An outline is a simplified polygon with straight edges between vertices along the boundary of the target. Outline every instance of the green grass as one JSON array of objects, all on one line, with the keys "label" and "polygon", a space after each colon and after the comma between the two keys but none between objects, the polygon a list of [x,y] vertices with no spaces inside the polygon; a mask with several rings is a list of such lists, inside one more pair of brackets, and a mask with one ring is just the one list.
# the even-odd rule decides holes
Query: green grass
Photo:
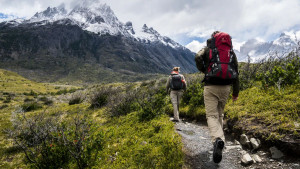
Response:
[{"label": "green grass", "polygon": [[97,162],[97,167],[101,166],[101,168],[180,168],[183,162],[183,154],[181,150],[181,140],[179,136],[173,132],[174,130],[173,124],[169,121],[167,116],[165,115],[148,122],[140,122],[136,112],[129,114],[129,115],[111,119],[103,128],[105,141],[105,148]]},{"label": "green grass", "polygon": [[237,126],[235,126],[243,129],[243,130],[262,135],[265,139],[283,139],[287,136],[294,138],[299,137],[300,109],[300,85],[286,86],[280,93],[277,88],[271,87],[267,90],[263,90],[258,87],[254,87],[241,92],[238,101],[234,103],[231,100],[226,106],[225,111],[227,115],[227,118],[236,120]]},{"label": "green grass", "polygon": [[50,84],[37,83],[24,78],[16,73],[13,72],[0,69],[0,92],[17,93],[17,94],[34,92],[37,93],[45,93],[56,92],[57,90],[55,87]]},{"label": "green grass", "polygon": [[[2,87],[0,89],[0,104],[5,106],[0,109],[0,168],[31,168],[26,162],[24,153],[14,145],[12,140],[8,139],[3,130],[12,127],[13,112],[14,112],[23,106],[28,107],[32,105],[32,108],[26,112],[26,117],[29,118],[35,117],[37,114],[42,113],[49,117],[54,117],[58,116],[67,123],[72,121],[78,112],[87,116],[88,118],[104,136],[103,141],[104,148],[98,154],[96,159],[94,168],[181,168],[183,161],[182,145],[180,136],[175,132],[173,123],[169,121],[169,117],[165,114],[157,116],[153,119],[141,122],[138,110],[118,117],[113,117],[107,112],[107,108],[95,109],[90,109],[90,103],[85,101],[79,104],[71,105],[66,103],[55,102],[49,105],[43,103],[50,97],[59,97],[59,94],[65,94],[64,92],[60,92],[65,86],[62,87],[51,84],[43,84],[34,82],[26,79],[12,72],[0,70]],[[127,86],[122,83],[90,86],[86,88],[89,92],[85,93],[88,97],[95,91],[99,90],[104,86],[109,86],[119,88],[124,88],[124,90],[136,90],[134,89],[142,83],[131,84]],[[77,165],[72,161],[66,166],[73,168]],[[9,95],[11,99],[9,103],[3,103]],[[153,84],[147,82],[145,86]],[[35,105],[36,103],[40,105],[37,108]]]}]

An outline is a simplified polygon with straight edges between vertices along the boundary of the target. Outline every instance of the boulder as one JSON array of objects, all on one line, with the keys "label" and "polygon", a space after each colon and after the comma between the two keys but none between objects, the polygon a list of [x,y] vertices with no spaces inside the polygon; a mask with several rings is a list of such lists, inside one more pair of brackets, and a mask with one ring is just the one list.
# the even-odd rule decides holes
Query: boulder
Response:
[{"label": "boulder", "polygon": [[250,142],[248,138],[245,134],[242,134],[240,137],[240,141],[241,145],[249,147],[251,143]]},{"label": "boulder", "polygon": [[236,140],[234,140],[234,144],[236,145],[240,145],[240,142]]},{"label": "boulder", "polygon": [[278,159],[283,157],[284,155],[282,152],[275,147],[271,147],[270,150],[271,154],[273,159]]},{"label": "boulder", "polygon": [[260,146],[260,140],[253,138],[251,138],[250,141],[252,146],[254,150],[258,149]]},{"label": "boulder", "polygon": [[249,165],[253,163],[254,162],[250,155],[247,153],[243,155],[241,159],[241,163],[244,165]]},{"label": "boulder", "polygon": [[257,163],[263,162],[262,161],[262,159],[256,154],[255,153],[252,157],[253,160]]}]

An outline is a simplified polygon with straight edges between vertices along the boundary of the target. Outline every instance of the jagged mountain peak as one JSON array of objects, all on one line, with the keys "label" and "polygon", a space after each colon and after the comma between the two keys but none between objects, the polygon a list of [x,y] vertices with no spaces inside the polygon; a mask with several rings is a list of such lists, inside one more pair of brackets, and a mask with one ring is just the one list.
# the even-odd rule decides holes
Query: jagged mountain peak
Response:
[{"label": "jagged mountain peak", "polygon": [[[105,23],[109,24],[113,26],[119,26],[121,23],[115,15],[113,11],[111,9],[107,4],[102,4],[98,1],[83,1],[83,2],[79,4],[70,12],[68,16],[74,19],[79,22],[82,22],[94,24],[99,23],[97,24]],[[96,19],[96,23],[95,21]]]},{"label": "jagged mountain peak", "polygon": [[130,34],[134,35],[135,33],[135,32],[133,28],[132,22],[130,21],[129,21],[125,23],[125,30],[127,30]]},{"label": "jagged mountain peak", "polygon": [[241,46],[240,51],[237,55],[238,55],[239,62],[240,61],[247,61],[247,56],[250,56],[253,62],[256,62],[270,56],[277,57],[283,57],[285,56],[296,49],[299,42],[300,35],[300,31],[285,31],[280,34],[274,41],[266,42],[262,40],[258,39],[252,39],[248,40],[245,44]]},{"label": "jagged mountain peak", "polygon": [[[85,0],[80,2],[72,9],[68,13],[63,4],[57,7],[49,7],[45,10],[41,12],[38,12],[32,17],[30,19],[23,22],[24,24],[31,23],[35,26],[41,26],[54,23],[61,24],[65,24],[78,25],[82,29],[99,35],[100,36],[108,34],[113,36],[117,35],[121,35],[127,38],[134,39],[143,43],[160,43],[166,46],[169,46],[173,48],[183,47],[182,46],[169,38],[162,35],[152,27],[148,27],[145,23],[140,29],[135,30],[131,21],[125,23],[125,24],[118,20],[118,19],[114,12],[109,5],[98,0]],[[16,26],[21,23],[12,22],[11,24]]]},{"label": "jagged mountain peak", "polygon": [[37,12],[34,16],[29,19],[29,22],[38,22],[44,20],[58,20],[62,18],[67,14],[67,10],[65,8],[63,4],[58,7],[49,7],[45,10],[41,12]]},{"label": "jagged mountain peak", "polygon": [[145,23],[142,28],[142,31],[146,33],[153,34],[153,35],[160,36],[160,34],[155,30],[151,27],[149,28]]}]

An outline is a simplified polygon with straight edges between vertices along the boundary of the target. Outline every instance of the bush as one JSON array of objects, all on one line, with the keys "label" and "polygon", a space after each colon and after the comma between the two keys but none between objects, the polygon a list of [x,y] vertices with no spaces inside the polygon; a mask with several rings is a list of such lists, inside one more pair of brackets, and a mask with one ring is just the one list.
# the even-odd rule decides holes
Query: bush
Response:
[{"label": "bush", "polygon": [[36,102],[28,102],[30,103],[25,103],[22,105],[21,106],[22,110],[25,112],[27,112],[37,110],[43,107],[42,106],[42,105]]},{"label": "bush", "polygon": [[84,101],[84,97],[83,96],[81,93],[76,93],[75,95],[74,93],[69,101],[69,105],[79,104],[83,102]]},{"label": "bush", "polygon": [[30,102],[34,101],[34,99],[28,98],[26,97],[24,100],[24,102]]},{"label": "bush", "polygon": [[91,105],[90,107],[93,108],[100,108],[104,106],[108,103],[109,96],[112,96],[117,93],[117,91],[112,89],[113,88],[102,88],[102,89],[96,92],[92,97],[90,101]]},{"label": "bush", "polygon": [[60,121],[61,117],[57,116],[46,117],[44,112],[37,115],[31,118],[26,117],[24,113],[19,112],[13,122],[13,129],[5,131],[9,137],[13,139],[15,144],[25,153],[26,160],[29,165],[35,168],[74,168],[70,166],[76,165],[79,169],[93,166],[97,156],[98,152],[102,150],[103,146],[102,147],[103,134],[93,125],[87,120],[86,116],[84,116],[77,114],[73,121]]},{"label": "bush", "polygon": [[120,92],[120,93],[115,95],[112,97],[110,97],[110,100],[108,104],[108,109],[112,116],[117,116],[126,115],[131,112],[137,110],[137,107],[135,103],[135,99],[136,93],[133,91],[126,91],[124,92]]},{"label": "bush", "polygon": [[139,113],[139,117],[140,121],[147,121],[151,120],[160,115],[164,113],[165,113],[166,103],[166,91],[164,87],[159,88],[161,89],[150,88],[146,88],[146,89],[141,88],[139,92],[137,94],[136,100],[140,108]]},{"label": "bush", "polygon": [[12,99],[10,96],[7,96],[5,100],[4,99],[3,103],[10,103]]},{"label": "bush", "polygon": [[31,91],[27,93],[27,92],[22,93],[27,96],[37,96],[39,94],[37,93],[32,90]]},{"label": "bush", "polygon": [[198,81],[197,82],[191,83],[187,89],[184,93],[182,97],[182,104],[186,106],[189,105],[193,107],[198,107],[196,106],[204,105],[204,99],[203,94],[204,88],[203,83],[202,83]]},{"label": "bush", "polygon": [[[257,76],[257,79],[262,82],[262,87],[265,88],[271,86],[276,86],[279,90],[280,92],[280,87],[283,86],[297,84],[300,82],[300,57],[291,53],[290,55],[285,58],[277,59],[269,61],[272,64],[268,64],[269,68],[269,69],[264,72],[260,72]],[[269,65],[273,65],[272,66],[271,68]]]},{"label": "bush", "polygon": [[9,106],[5,104],[5,105],[0,106],[0,110],[8,107]]},{"label": "bush", "polygon": [[46,105],[52,105],[53,103],[54,102],[50,99],[44,96],[39,99],[41,101]]}]

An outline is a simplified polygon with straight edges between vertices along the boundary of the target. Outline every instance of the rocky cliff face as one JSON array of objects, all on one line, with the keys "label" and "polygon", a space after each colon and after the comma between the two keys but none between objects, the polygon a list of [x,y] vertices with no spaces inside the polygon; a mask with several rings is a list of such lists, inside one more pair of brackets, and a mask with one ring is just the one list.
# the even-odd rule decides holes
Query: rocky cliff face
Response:
[{"label": "rocky cliff face", "polygon": [[[124,23],[120,22],[108,5],[95,2],[92,3],[84,3],[77,6],[68,13],[63,6],[52,8],[48,8],[44,11],[36,14],[28,20],[16,20],[0,23],[0,67],[16,71],[28,78],[45,81],[70,80],[93,81],[97,78],[100,81],[113,81],[120,80],[125,81],[138,79],[133,78],[125,79],[130,76],[133,77],[138,74],[165,73],[169,73],[172,66],[180,66],[183,72],[187,73],[196,71],[194,60],[194,54],[184,47],[167,37],[161,35],[155,30],[146,25],[140,30],[134,30],[131,22]],[[125,77],[120,79],[115,77]]]}]

